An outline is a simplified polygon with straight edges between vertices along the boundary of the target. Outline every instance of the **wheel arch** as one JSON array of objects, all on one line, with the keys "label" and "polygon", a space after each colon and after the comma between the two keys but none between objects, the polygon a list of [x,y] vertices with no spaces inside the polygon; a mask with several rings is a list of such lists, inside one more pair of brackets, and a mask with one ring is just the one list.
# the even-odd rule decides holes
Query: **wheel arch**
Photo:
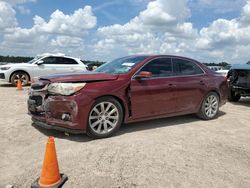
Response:
[{"label": "wheel arch", "polygon": [[127,111],[127,109],[124,102],[120,97],[113,95],[101,95],[103,96],[99,96],[94,99],[97,100],[101,98],[107,98],[107,97],[116,99],[120,104],[122,108],[123,112],[123,118],[122,122],[124,122]]},{"label": "wheel arch", "polygon": [[211,90],[206,94],[213,92],[217,94],[219,98],[219,102],[221,100],[221,96],[219,91],[217,89],[213,89]]},{"label": "wheel arch", "polygon": [[27,74],[29,78],[29,82],[31,79],[30,75],[27,71],[23,70],[17,70],[13,71],[10,75],[9,80],[9,82],[11,82],[11,78],[13,75],[14,74],[18,72],[23,72]]},{"label": "wheel arch", "polygon": [[221,97],[218,90],[214,89],[210,89],[212,90],[208,90],[204,95],[202,99],[198,105],[196,109],[197,113],[199,111],[205,98],[209,93],[213,92],[217,94],[219,98],[219,102],[221,99]]}]

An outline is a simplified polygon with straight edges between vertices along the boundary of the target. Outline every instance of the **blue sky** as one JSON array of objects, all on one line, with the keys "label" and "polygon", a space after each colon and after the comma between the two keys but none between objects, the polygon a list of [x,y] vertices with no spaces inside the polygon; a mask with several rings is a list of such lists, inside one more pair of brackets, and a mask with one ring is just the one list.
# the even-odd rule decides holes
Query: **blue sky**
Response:
[{"label": "blue sky", "polygon": [[[23,14],[17,11],[17,18],[21,27],[30,27],[34,24],[32,19],[36,14],[46,19],[49,19],[49,16],[57,9],[61,10],[66,14],[71,14],[75,10],[86,5],[92,6],[94,12],[98,19],[98,26],[102,26],[109,25],[117,23],[123,24],[127,22],[134,17],[141,11],[146,8],[148,1],[139,1],[135,2],[127,0],[74,0],[70,2],[70,4],[68,0],[37,0],[36,4],[35,2],[30,2],[24,5],[23,6],[31,11],[29,14]],[[237,7],[231,7],[209,6],[205,7],[197,4],[197,0],[189,3],[192,13],[188,20],[192,22],[197,28],[201,28],[206,26],[214,20],[219,18],[232,19],[240,16],[240,11],[241,7],[245,4],[245,1],[237,1]],[[218,9],[228,8],[223,12]]]},{"label": "blue sky", "polygon": [[40,53],[49,52],[61,52],[86,59],[97,60],[110,60],[116,57],[131,54],[159,53],[183,55],[197,59],[201,61],[214,62],[227,61],[231,63],[237,63],[246,61],[250,58],[245,54],[250,48],[250,43],[248,34],[242,34],[249,31],[250,19],[250,1],[246,0],[156,0],[152,1],[148,0],[75,0],[71,1],[65,0],[0,0],[0,48],[2,55],[26,55],[33,56]]},{"label": "blue sky", "polygon": [[17,12],[17,16],[19,23],[22,27],[30,27],[33,25],[32,20],[35,15],[38,15],[46,19],[49,19],[49,17],[57,8],[66,14],[70,14],[76,10],[85,6],[90,5],[93,9],[94,13],[98,19],[98,26],[103,26],[118,23],[122,24],[125,23],[138,14],[141,10],[145,9],[146,5],[147,5],[146,1],[142,1],[138,3],[131,3],[131,1],[123,0],[83,0],[74,0],[70,2],[70,4],[68,0],[44,0],[40,1],[38,0],[36,3],[30,2],[24,5],[24,7],[32,11],[28,14],[22,14],[19,12]]}]

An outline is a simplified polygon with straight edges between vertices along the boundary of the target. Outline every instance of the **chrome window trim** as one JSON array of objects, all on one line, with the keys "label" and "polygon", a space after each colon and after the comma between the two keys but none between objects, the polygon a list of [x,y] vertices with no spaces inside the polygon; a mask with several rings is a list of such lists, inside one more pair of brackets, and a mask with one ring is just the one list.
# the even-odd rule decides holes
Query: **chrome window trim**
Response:
[{"label": "chrome window trim", "polygon": [[[187,75],[178,75],[168,76],[160,77],[144,78],[140,80],[150,80],[154,79],[169,78],[184,77],[191,77],[205,75],[207,74],[204,70],[200,65],[193,62],[189,60],[186,61],[188,61],[194,64],[199,67],[202,71],[204,73],[199,74]],[[173,60],[174,58],[176,59],[187,60],[182,58],[175,57],[166,57],[162,56],[164,57],[156,57],[150,60],[142,66],[135,72],[131,78],[131,80],[137,80],[134,78],[137,73],[141,71],[142,68],[146,66],[146,65],[154,60],[159,59],[164,59],[168,58],[171,59],[172,69],[172,71],[174,71],[173,68],[174,70]]]}]

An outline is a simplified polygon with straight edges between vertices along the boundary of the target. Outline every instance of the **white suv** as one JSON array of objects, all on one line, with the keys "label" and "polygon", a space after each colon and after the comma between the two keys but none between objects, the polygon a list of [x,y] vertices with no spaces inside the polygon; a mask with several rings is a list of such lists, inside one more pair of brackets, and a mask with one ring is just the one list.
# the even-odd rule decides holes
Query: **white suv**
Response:
[{"label": "white suv", "polygon": [[0,66],[0,80],[4,80],[4,81],[12,83],[12,85],[16,86],[18,79],[20,79],[22,83],[22,85],[26,85],[35,77],[48,75],[52,74],[63,73],[78,72],[83,71],[87,71],[87,67],[80,59],[63,55],[62,54],[56,55],[58,54],[45,54],[36,57],[30,61],[26,63],[7,64],[5,65]]}]

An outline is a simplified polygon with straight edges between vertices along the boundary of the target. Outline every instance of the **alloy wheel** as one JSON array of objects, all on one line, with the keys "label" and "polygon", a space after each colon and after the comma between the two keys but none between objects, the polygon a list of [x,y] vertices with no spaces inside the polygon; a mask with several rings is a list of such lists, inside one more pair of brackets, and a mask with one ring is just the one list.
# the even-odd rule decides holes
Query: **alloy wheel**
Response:
[{"label": "alloy wheel", "polygon": [[28,81],[25,74],[16,74],[14,77],[14,83],[17,84],[18,80],[20,80],[22,84],[23,85],[28,82]]},{"label": "alloy wheel", "polygon": [[117,126],[119,118],[119,113],[118,109],[113,103],[109,102],[101,102],[96,105],[93,108],[90,113],[89,118],[89,124],[92,131],[98,134],[105,134],[112,131]]},{"label": "alloy wheel", "polygon": [[205,102],[205,113],[208,117],[212,118],[213,117],[217,114],[218,108],[218,99],[215,95],[211,95],[209,96],[208,96]]}]

